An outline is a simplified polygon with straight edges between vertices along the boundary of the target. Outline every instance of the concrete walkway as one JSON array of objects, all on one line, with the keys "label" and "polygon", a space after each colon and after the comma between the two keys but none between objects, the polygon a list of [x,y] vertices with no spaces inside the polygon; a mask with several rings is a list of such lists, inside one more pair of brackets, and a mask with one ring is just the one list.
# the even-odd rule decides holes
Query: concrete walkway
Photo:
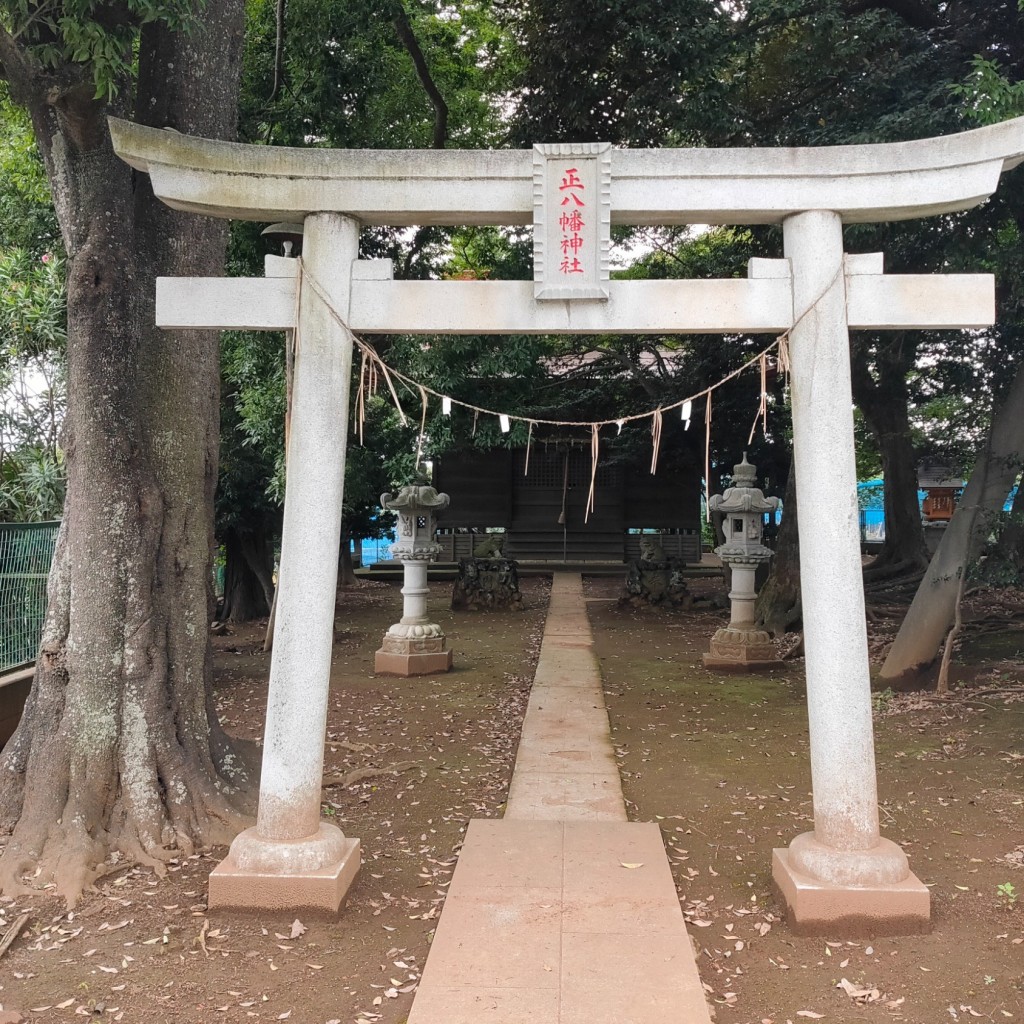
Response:
[{"label": "concrete walkway", "polygon": [[611,741],[599,667],[593,652],[593,641],[582,593],[582,580],[578,574],[555,573],[539,659],[524,722],[504,819],[564,821],[627,821],[625,805]]},{"label": "concrete walkway", "polygon": [[658,825],[628,822],[609,734],[608,720],[579,574],[556,572],[541,651],[504,819],[471,821],[407,1024],[709,1024],[709,1016]]}]

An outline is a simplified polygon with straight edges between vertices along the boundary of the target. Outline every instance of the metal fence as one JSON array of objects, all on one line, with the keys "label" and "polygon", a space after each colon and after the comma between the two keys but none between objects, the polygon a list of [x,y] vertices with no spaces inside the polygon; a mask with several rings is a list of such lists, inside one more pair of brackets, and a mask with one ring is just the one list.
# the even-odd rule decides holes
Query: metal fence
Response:
[{"label": "metal fence", "polygon": [[0,523],[0,673],[27,664],[35,659],[46,608],[46,586],[59,526],[57,522],[25,524]]}]

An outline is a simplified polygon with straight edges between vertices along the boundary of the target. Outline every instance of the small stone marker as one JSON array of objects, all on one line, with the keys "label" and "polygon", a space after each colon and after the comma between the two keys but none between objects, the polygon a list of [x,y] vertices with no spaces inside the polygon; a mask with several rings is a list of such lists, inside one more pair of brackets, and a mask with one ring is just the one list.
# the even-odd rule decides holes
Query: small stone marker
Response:
[{"label": "small stone marker", "polygon": [[474,548],[473,558],[460,559],[458,576],[454,584],[451,604],[452,610],[522,610],[522,596],[520,592],[517,561],[504,556],[503,549],[504,534],[489,534],[485,540]]},{"label": "small stone marker", "polygon": [[683,572],[685,564],[681,558],[670,558],[665,552],[660,536],[647,535],[640,539],[640,557],[629,562],[624,592],[619,600],[619,605],[678,607],[692,607],[693,599],[688,590]]}]

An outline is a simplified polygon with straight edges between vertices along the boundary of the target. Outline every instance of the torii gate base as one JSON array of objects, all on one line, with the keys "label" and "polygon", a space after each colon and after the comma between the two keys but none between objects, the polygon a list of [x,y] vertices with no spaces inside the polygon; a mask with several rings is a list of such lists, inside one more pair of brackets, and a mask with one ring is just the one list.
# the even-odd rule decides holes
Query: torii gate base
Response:
[{"label": "torii gate base", "polygon": [[863,872],[855,885],[822,882],[794,868],[790,849],[773,849],[772,870],[773,889],[781,905],[785,907],[787,924],[799,935],[838,935],[854,938],[928,933],[931,929],[929,891],[912,873],[902,881],[872,885],[865,884]]},{"label": "torii gate base", "polygon": [[337,917],[360,866],[360,840],[345,837],[336,827],[325,823],[321,829],[332,829],[337,835],[326,832],[324,864],[320,867],[297,872],[289,861],[294,844],[282,842],[280,862],[276,864],[264,857],[262,864],[250,865],[237,839],[226,857],[209,875],[208,908],[257,911],[280,911],[286,915],[298,909],[310,914]]},{"label": "torii gate base", "polygon": [[[177,209],[226,218],[305,223],[301,276],[298,261],[269,258],[266,279],[159,280],[156,322],[166,328],[298,329],[279,592],[257,825],[235,838],[229,857],[210,877],[210,906],[337,910],[358,863],[358,843],[319,819],[354,330],[369,333],[789,333],[814,828],[774,854],[773,876],[795,929],[850,934],[926,930],[929,922],[929,890],[911,874],[904,851],[880,835],[858,522],[848,330],[979,327],[994,323],[994,279],[985,275],[895,276],[884,275],[881,254],[845,255],[842,224],[881,222],[967,210],[995,192],[1001,174],[1024,159],[1024,117],[956,136],[889,145],[782,150],[613,150],[604,143],[541,147],[531,152],[361,152],[232,145],[111,121],[114,148],[133,168],[150,173],[154,194]],[[535,225],[534,282],[392,281],[389,262],[358,260],[359,225]],[[782,224],[785,259],[750,261],[748,281],[610,281],[607,260],[611,224]],[[571,200],[562,189],[584,190],[586,258],[562,260],[557,211]],[[578,288],[565,275],[581,272]]]}]

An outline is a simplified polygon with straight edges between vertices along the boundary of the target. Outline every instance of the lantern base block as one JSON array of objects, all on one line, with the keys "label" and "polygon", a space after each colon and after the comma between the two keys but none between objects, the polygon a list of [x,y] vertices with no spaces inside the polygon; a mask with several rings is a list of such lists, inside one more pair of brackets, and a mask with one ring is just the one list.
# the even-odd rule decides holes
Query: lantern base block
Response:
[{"label": "lantern base block", "polygon": [[374,669],[375,674],[388,674],[407,677],[448,672],[452,669],[453,653],[446,646],[446,639],[443,635],[402,639],[386,634],[381,647],[375,654]]},{"label": "lantern base block", "polygon": [[795,868],[791,861],[789,849],[774,849],[772,870],[773,886],[780,903],[784,906],[787,924],[797,935],[827,935],[838,938],[870,938],[880,936],[923,934],[931,930],[929,889],[912,873],[900,882],[857,885],[844,885],[818,880]]},{"label": "lantern base block", "polygon": [[704,667],[722,670],[739,670],[781,667],[782,663],[768,633],[754,628],[738,628],[730,626],[717,630],[711,641],[709,651],[703,655]]}]

